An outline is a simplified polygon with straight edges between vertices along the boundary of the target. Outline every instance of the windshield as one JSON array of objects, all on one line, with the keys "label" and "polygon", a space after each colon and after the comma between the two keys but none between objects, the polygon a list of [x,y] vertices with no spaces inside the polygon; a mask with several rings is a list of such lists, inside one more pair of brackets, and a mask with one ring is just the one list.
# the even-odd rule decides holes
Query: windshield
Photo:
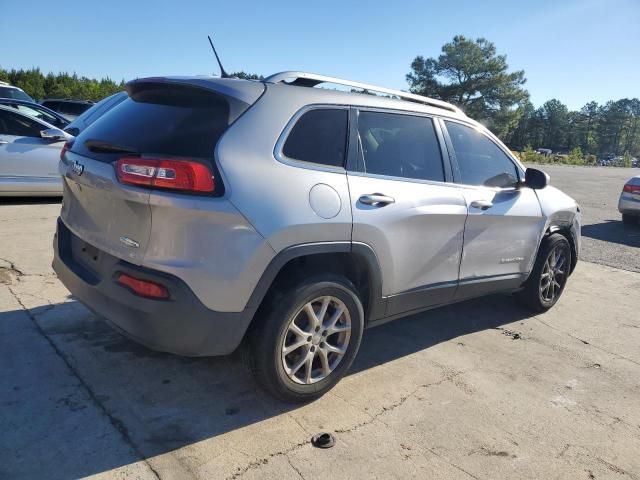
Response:
[{"label": "windshield", "polygon": [[32,98],[23,91],[16,88],[0,87],[0,98],[9,98],[13,99],[24,100],[32,102],[35,102],[33,98]]}]

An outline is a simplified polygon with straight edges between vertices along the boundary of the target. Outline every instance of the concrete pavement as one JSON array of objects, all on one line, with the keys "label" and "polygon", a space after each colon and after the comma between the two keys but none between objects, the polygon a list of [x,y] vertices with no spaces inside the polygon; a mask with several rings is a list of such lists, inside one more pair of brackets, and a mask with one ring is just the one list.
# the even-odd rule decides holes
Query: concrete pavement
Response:
[{"label": "concrete pavement", "polygon": [[[593,263],[581,262],[559,304],[545,315],[533,316],[508,296],[495,296],[417,315],[366,332],[359,355],[349,376],[325,397],[304,407],[279,404],[257,389],[237,354],[227,358],[190,359],[152,352],[122,337],[72,299],[50,270],[50,245],[59,203],[4,204],[0,210],[0,478],[218,478],[399,478],[640,478],[640,330],[638,290],[640,274]],[[321,430],[336,434],[336,447],[322,451],[309,445],[310,437]]]}]

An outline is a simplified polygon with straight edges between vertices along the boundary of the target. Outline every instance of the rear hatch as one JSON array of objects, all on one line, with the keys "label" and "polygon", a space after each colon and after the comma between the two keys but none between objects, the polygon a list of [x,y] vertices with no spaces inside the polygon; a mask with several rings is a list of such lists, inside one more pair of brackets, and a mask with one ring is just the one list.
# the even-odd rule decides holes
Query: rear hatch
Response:
[{"label": "rear hatch", "polygon": [[[177,161],[186,160],[206,164],[215,177],[219,177],[214,160],[215,145],[233,120],[258,99],[265,87],[260,83],[235,80],[175,79],[155,78],[134,81],[127,85],[128,98],[108,112],[80,134],[63,154],[60,166],[64,187],[64,199],[61,216],[68,228],[88,246],[78,245],[77,248],[93,251],[93,247],[136,264],[141,264],[148,245],[152,222],[151,209],[149,205],[149,187],[123,184],[117,178],[115,166],[120,158],[159,158]],[[224,189],[217,178],[215,191],[199,195],[220,196]],[[179,190],[175,195],[191,195]]]}]

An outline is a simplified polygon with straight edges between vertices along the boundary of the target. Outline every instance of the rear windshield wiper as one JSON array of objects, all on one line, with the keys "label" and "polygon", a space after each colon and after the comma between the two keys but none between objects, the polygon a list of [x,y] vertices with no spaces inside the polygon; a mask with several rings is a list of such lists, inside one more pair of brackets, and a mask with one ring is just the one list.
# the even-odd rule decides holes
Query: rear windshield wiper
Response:
[{"label": "rear windshield wiper", "polygon": [[90,151],[98,153],[119,153],[134,154],[139,155],[141,151],[128,147],[111,143],[106,141],[89,139],[84,142],[84,144]]}]

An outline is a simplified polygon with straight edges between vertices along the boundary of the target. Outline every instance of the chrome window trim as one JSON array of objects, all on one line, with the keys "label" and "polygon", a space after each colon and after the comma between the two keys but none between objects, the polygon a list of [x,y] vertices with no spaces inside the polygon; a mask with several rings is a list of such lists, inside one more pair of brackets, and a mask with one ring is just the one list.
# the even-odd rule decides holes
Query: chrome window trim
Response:
[{"label": "chrome window trim", "polygon": [[345,142],[344,164],[346,165],[349,151],[349,105],[315,104],[309,104],[298,110],[291,118],[281,133],[275,145],[273,154],[275,159],[281,163],[289,166],[332,173],[339,173],[343,174],[347,171],[345,167],[335,167],[292,158],[287,156],[283,152],[284,146],[293,128],[299,119],[306,113],[312,110],[322,109],[339,110],[343,110],[347,111],[347,135]]},{"label": "chrome window trim", "polygon": [[354,176],[372,178],[395,181],[407,182],[424,184],[438,186],[444,186],[454,188],[461,186],[452,182],[440,181],[402,177],[392,176],[377,174],[370,173],[358,171],[349,171],[348,174],[350,176]]}]

